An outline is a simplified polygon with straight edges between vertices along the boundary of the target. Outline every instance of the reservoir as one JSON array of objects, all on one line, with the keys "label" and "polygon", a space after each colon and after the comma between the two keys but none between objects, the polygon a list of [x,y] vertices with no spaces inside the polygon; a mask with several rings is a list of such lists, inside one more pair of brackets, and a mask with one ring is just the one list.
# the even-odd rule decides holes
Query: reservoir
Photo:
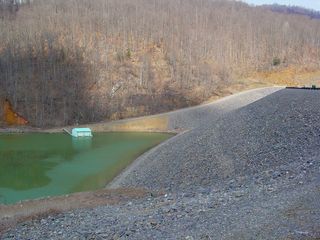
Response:
[{"label": "reservoir", "polygon": [[15,203],[22,200],[61,195],[76,192],[95,190],[104,187],[109,182],[135,159],[144,152],[164,141],[171,137],[171,134],[161,133],[135,133],[115,132],[113,133],[95,133],[93,138],[73,138],[68,135],[59,133],[49,134],[40,133],[32,134],[10,134],[0,135],[0,204],[8,204]]}]

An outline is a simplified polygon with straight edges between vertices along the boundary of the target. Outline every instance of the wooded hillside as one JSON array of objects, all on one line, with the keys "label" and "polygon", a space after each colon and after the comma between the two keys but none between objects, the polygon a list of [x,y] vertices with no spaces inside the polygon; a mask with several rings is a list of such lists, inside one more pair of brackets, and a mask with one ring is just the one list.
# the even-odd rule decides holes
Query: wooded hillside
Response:
[{"label": "wooded hillside", "polygon": [[290,70],[312,72],[320,69],[320,21],[303,16],[277,13],[264,9],[251,7],[243,3],[230,1],[189,0],[35,0],[31,4],[21,5],[17,11],[2,9],[0,13],[0,99],[8,98],[21,115],[25,117],[32,125],[40,127],[92,122],[108,119],[115,119],[161,112],[201,103],[211,97],[221,93],[224,89],[249,76]]},{"label": "wooded hillside", "polygon": [[275,4],[271,4],[273,5],[264,5],[262,6],[263,8],[273,10],[271,11],[287,14],[292,14],[306,16],[310,17],[312,19],[320,19],[320,12],[315,10],[303,8],[303,7],[294,6],[290,6]]}]

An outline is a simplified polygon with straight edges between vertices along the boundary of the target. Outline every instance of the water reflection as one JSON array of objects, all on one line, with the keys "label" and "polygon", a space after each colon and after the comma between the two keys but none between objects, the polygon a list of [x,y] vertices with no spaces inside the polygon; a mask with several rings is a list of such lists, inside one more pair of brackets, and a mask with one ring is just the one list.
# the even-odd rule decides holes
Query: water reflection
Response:
[{"label": "water reflection", "polygon": [[77,151],[81,151],[90,150],[92,146],[92,138],[90,137],[82,137],[80,138],[72,137],[72,143],[73,149]]}]

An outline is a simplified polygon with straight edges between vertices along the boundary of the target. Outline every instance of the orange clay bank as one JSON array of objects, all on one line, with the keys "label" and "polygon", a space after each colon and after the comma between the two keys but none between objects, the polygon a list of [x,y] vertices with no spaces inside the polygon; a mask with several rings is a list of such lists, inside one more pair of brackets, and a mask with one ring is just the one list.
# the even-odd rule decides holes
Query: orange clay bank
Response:
[{"label": "orange clay bank", "polygon": [[10,102],[8,99],[5,99],[4,104],[3,113],[4,122],[9,125],[27,125],[29,122],[24,118],[14,111]]}]

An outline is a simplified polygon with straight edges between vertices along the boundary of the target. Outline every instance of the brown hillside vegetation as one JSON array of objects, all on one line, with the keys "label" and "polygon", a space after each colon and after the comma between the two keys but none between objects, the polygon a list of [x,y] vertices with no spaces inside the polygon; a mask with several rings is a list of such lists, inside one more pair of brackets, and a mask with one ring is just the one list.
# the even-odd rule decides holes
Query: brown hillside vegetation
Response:
[{"label": "brown hillside vegetation", "polygon": [[17,111],[27,118],[32,125],[41,127],[91,122],[109,119],[117,119],[161,112],[197,104],[207,100],[212,97],[227,94],[233,88],[239,90],[251,87],[278,84],[310,84],[310,81],[317,81],[320,68],[320,21],[303,16],[282,14],[259,8],[250,7],[244,3],[229,1],[191,0],[35,0],[31,4],[25,5],[14,11],[4,14],[5,10],[0,10],[0,98],[10,100]]}]

